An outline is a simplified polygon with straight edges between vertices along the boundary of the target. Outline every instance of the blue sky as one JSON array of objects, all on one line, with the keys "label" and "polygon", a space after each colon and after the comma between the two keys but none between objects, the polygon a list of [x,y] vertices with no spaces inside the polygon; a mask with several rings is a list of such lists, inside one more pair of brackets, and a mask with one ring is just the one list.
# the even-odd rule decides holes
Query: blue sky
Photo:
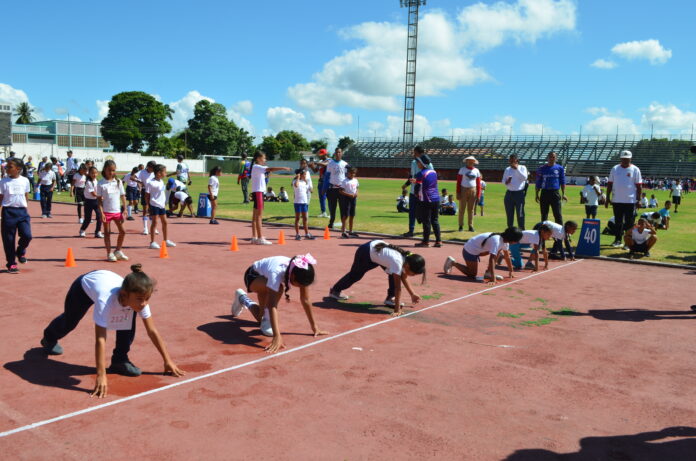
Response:
[{"label": "blue sky", "polygon": [[[310,138],[326,138],[332,142],[342,135],[359,136],[399,137],[402,124],[406,12],[396,0],[338,2],[313,0],[241,2],[126,1],[116,3],[68,1],[35,3],[31,9],[15,1],[3,6],[5,35],[10,41],[0,75],[0,101],[15,103],[28,100],[44,118],[102,119],[110,96],[122,91],[138,90],[150,93],[176,109],[174,127],[183,128],[196,101],[205,97],[225,105],[231,118],[258,137],[285,129],[296,129]],[[459,136],[477,134],[576,134],[625,134],[660,133],[690,136],[696,119],[693,19],[696,3],[688,1],[610,0],[537,0],[471,1],[429,0],[421,12],[415,136]]]}]

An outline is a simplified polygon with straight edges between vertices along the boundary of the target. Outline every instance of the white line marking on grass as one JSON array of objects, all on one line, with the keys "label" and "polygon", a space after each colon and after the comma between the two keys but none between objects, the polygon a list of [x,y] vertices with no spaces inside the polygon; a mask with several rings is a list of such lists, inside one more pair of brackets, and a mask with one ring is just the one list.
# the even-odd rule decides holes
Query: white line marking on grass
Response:
[{"label": "white line marking on grass", "polygon": [[160,392],[249,366],[270,360],[352,334],[407,317],[491,291],[522,281],[579,263],[583,260],[577,260],[542,272],[538,272],[503,284],[497,285],[472,293],[417,310],[406,313],[398,317],[390,317],[381,321],[353,329],[290,349],[247,362],[180,381],[161,387],[80,410],[49,419],[33,423],[0,433],[0,438],[8,436],[78,416]]}]

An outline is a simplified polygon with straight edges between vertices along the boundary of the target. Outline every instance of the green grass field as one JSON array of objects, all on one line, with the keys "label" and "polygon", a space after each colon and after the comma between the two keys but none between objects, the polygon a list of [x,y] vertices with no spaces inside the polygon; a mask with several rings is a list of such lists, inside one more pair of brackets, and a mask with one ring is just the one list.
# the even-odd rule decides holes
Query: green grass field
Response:
[{"label": "green grass field", "polygon": [[[383,179],[359,179],[360,186],[355,223],[355,230],[392,234],[400,234],[408,230],[408,214],[396,212],[396,201],[403,180]],[[658,231],[658,241],[649,259],[671,263],[696,265],[696,248],[694,234],[696,194],[684,195],[678,214],[672,211],[671,229]],[[503,205],[504,185],[497,183],[489,183],[486,190],[484,216],[475,216],[474,226],[477,233],[491,231],[499,232],[505,229],[506,219]],[[221,179],[218,216],[247,220],[251,219],[251,205],[242,204],[241,188],[236,183],[236,175],[223,175]],[[294,211],[292,203],[265,203],[264,222],[294,224]],[[580,223],[585,216],[584,207],[579,200],[580,186],[569,186],[567,190],[568,202],[564,204],[563,213],[565,220],[572,219]],[[457,216],[440,216],[443,240],[466,240],[475,234],[468,232],[457,232]],[[531,189],[526,202],[526,224],[529,229],[540,220],[539,206],[534,200],[534,193]],[[601,235],[602,256],[627,257],[627,252],[610,246],[613,236]],[[315,217],[320,213],[318,196],[312,196],[310,207],[310,226],[325,227],[328,219]],[[194,200],[194,213],[199,193],[207,191],[207,176],[194,176],[190,192]],[[281,186],[285,186],[292,202],[292,190],[289,176],[272,174],[270,184],[277,193]],[[598,217],[603,223],[613,215],[611,208],[600,207]],[[667,191],[647,191],[649,198],[651,193],[655,193],[661,207],[669,197]],[[456,190],[454,181],[440,181],[439,188],[447,188],[452,194]],[[67,193],[53,196],[56,201],[69,201]],[[416,232],[421,231],[417,224]]]}]

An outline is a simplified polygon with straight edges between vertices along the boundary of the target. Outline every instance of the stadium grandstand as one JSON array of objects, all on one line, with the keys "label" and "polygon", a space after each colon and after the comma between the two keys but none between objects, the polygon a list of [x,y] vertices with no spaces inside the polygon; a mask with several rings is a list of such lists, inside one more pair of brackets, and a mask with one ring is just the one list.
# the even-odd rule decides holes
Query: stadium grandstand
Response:
[{"label": "stadium grandstand", "polygon": [[[466,156],[474,155],[479,161],[479,169],[483,171],[487,179],[494,180],[500,179],[507,164],[509,155],[515,153],[531,172],[546,162],[547,153],[554,151],[558,153],[560,163],[565,167],[568,176],[607,175],[612,166],[618,163],[621,150],[631,150],[634,155],[634,163],[639,166],[645,177],[696,178],[696,155],[689,150],[694,144],[692,139],[675,138],[661,139],[631,136],[479,136],[477,137],[455,138],[433,137],[412,145],[420,144],[431,158],[442,178],[454,179]],[[410,166],[412,146],[405,147],[401,140],[361,139],[344,152],[346,160],[352,165],[360,168],[362,176],[385,177],[405,177]]]}]

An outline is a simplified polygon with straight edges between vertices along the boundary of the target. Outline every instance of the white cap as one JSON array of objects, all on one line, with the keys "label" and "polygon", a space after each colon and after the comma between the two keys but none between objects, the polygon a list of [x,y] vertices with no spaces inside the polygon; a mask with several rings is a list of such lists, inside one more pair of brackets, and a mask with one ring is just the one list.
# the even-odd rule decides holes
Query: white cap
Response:
[{"label": "white cap", "polygon": [[630,159],[632,158],[632,154],[631,151],[627,150],[623,150],[625,151],[622,151],[620,157],[621,159],[625,158]]}]

